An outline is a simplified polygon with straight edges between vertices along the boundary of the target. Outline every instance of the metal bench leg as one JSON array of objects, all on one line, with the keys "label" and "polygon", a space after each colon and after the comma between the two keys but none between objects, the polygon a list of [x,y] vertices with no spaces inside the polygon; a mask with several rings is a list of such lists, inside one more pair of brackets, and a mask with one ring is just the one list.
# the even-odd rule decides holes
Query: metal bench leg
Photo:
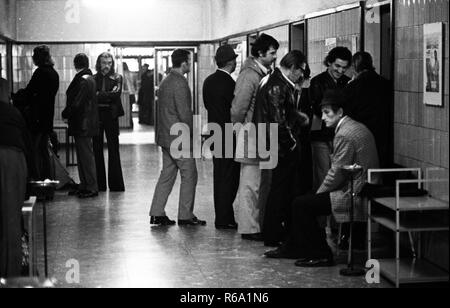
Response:
[{"label": "metal bench leg", "polygon": [[417,255],[416,254],[415,246],[413,237],[412,232],[408,232],[409,239],[410,243],[411,251],[414,259],[416,259]]}]

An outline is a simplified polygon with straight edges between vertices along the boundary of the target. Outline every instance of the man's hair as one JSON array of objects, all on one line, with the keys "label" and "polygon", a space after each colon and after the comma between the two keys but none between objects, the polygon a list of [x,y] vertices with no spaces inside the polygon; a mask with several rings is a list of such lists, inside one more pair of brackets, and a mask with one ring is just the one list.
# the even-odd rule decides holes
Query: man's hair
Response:
[{"label": "man's hair", "polygon": [[347,48],[342,46],[339,46],[334,48],[329,52],[324,61],[324,65],[328,67],[331,63],[335,63],[336,59],[340,59],[346,61],[350,64],[352,60],[352,55],[351,51]]},{"label": "man's hair", "polygon": [[355,71],[359,73],[360,72],[364,70],[375,70],[374,66],[373,65],[373,60],[371,55],[367,52],[356,52],[352,59],[352,62],[355,68]]},{"label": "man's hair", "polygon": [[308,79],[311,78],[311,71],[310,67],[308,63],[307,62],[304,70],[303,77],[304,79]]},{"label": "man's hair", "polygon": [[177,49],[172,53],[171,57],[172,63],[173,68],[177,68],[181,67],[182,63],[187,62],[190,54],[190,52],[186,50],[182,49]]},{"label": "man's hair", "polygon": [[35,64],[39,67],[39,66],[48,65],[53,66],[54,64],[50,54],[50,50],[48,46],[44,45],[36,46],[33,50],[33,54],[32,58]]},{"label": "man's hair", "polygon": [[84,69],[89,68],[89,59],[87,55],[83,53],[80,53],[76,55],[74,59],[74,63],[75,69]]},{"label": "man's hair", "polygon": [[277,50],[280,46],[277,40],[271,36],[263,33],[257,38],[255,42],[250,45],[252,45],[251,50],[251,55],[257,58],[260,57],[260,51],[262,54],[266,54],[268,50],[272,47]]},{"label": "man's hair", "polygon": [[293,67],[295,68],[293,69],[298,69],[302,67],[306,62],[306,58],[304,54],[301,51],[297,50],[292,50],[281,59],[280,66],[289,69]]},{"label": "man's hair", "polygon": [[97,72],[100,72],[101,70],[101,59],[104,58],[111,58],[112,60],[112,64],[110,72],[110,74],[114,74],[115,72],[115,63],[114,58],[112,54],[108,52],[102,52],[98,57],[96,63],[96,67],[95,67]]}]

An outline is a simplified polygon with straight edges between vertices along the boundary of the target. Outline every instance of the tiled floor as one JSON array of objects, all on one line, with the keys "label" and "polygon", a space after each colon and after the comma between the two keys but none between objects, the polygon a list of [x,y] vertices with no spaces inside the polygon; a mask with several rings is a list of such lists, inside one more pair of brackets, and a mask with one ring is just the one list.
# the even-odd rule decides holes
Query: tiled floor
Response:
[{"label": "tiled floor", "polygon": [[[363,277],[350,278],[339,276],[339,270],[343,264],[328,268],[308,269],[294,267],[293,260],[275,260],[265,259],[262,255],[267,249],[260,243],[244,241],[233,231],[220,231],[215,229],[212,198],[212,165],[210,161],[198,161],[199,181],[197,192],[195,214],[202,219],[206,219],[209,224],[205,227],[150,227],[148,213],[151,200],[161,166],[160,154],[157,147],[141,140],[133,145],[122,145],[121,150],[126,189],[126,193],[103,193],[95,199],[81,201],[75,197],[68,197],[65,192],[57,192],[54,201],[48,205],[49,263],[51,276],[58,280],[58,286],[67,287],[185,287],[189,288],[206,287],[282,287],[390,287],[386,282],[376,285],[368,285]],[[176,220],[179,182],[177,182],[167,205],[168,216]],[[80,284],[69,284],[66,279],[69,272],[73,259],[80,263]],[[131,140],[139,137],[127,136],[130,132],[122,135],[121,140]],[[148,136],[149,132],[138,128],[143,136]],[[71,174],[76,174],[76,168],[69,168]],[[40,272],[44,272],[41,263]]]}]

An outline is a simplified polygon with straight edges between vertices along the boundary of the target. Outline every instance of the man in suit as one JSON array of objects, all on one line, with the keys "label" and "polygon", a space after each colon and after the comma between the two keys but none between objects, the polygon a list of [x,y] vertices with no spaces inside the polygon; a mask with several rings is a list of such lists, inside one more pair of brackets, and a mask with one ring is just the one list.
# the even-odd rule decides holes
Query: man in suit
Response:
[{"label": "man in suit", "polygon": [[80,181],[79,189],[75,193],[81,198],[89,198],[98,196],[98,189],[95,160],[93,148],[93,137],[98,136],[99,126],[99,120],[96,91],[96,84],[89,66],[89,58],[84,54],[77,54],[74,59],[74,65],[77,73],[66,92],[67,98],[67,105],[62,114],[63,119],[68,119],[69,129],[69,134],[75,137],[75,141]]},{"label": "man in suit", "polygon": [[31,118],[30,129],[34,145],[34,152],[38,179],[43,180],[52,178],[52,173],[48,148],[49,137],[53,130],[55,98],[59,88],[59,76],[54,67],[54,63],[50,54],[49,46],[44,45],[34,47],[32,59],[34,64],[38,67],[32,77],[25,90],[27,103],[31,105]]},{"label": "man in suit", "polygon": [[[232,101],[234,97],[235,82],[231,75],[235,71],[237,63],[236,60],[237,56],[232,47],[228,45],[223,45],[217,50],[215,58],[218,67],[217,71],[206,79],[203,86],[203,93],[204,103],[208,113],[208,122],[219,124],[223,132],[225,132],[225,123],[231,123],[230,109]],[[215,225],[217,229],[236,229],[237,225],[234,218],[233,202],[236,195],[239,183],[239,179],[240,165],[231,158],[225,158],[225,135],[222,135],[222,153],[221,157],[213,157],[214,173],[214,191]]]},{"label": "man in suit", "polygon": [[173,68],[161,84],[158,93],[156,138],[156,142],[162,149],[162,154],[163,166],[154,194],[150,212],[150,223],[158,225],[174,225],[175,221],[169,219],[165,212],[165,207],[169,196],[173,188],[179,169],[181,176],[181,181],[178,214],[178,225],[206,225],[206,222],[199,219],[193,214],[194,205],[197,181],[197,172],[196,163],[191,151],[192,147],[180,149],[185,155],[178,156],[171,152],[178,149],[172,147],[172,143],[181,137],[175,135],[171,135],[171,128],[175,125],[181,125],[189,129],[191,136],[189,142],[192,142],[193,123],[192,100],[188,82],[184,75],[190,72],[191,64],[191,56],[189,51],[181,49],[176,49],[171,56]]},{"label": "man in suit", "polygon": [[367,221],[367,209],[359,195],[366,181],[368,168],[378,168],[378,157],[374,137],[367,127],[345,115],[343,93],[335,90],[326,92],[321,104],[322,117],[327,127],[334,129],[335,133],[333,144],[332,165],[319,189],[316,195],[298,197],[292,204],[292,223],[289,238],[281,247],[265,254],[269,258],[289,258],[298,259],[295,266],[308,267],[331,266],[333,262],[332,252],[327,243],[325,228],[321,227],[318,221],[318,217],[332,215],[340,223],[349,222],[351,201],[350,197],[351,183],[348,177],[340,167],[355,164],[362,166],[362,172],[354,176],[354,191],[357,195],[354,208],[354,221]]},{"label": "man in suit", "polygon": [[108,153],[108,182],[110,191],[121,192],[125,190],[121,165],[119,145],[119,123],[118,118],[124,115],[124,110],[121,101],[121,97],[123,82],[123,77],[115,72],[114,58],[112,54],[105,52],[98,56],[96,66],[97,74],[94,75],[97,88],[97,95],[99,118],[99,135],[94,137],[93,143],[99,191],[106,191],[107,186],[104,155],[104,135],[106,134]]}]

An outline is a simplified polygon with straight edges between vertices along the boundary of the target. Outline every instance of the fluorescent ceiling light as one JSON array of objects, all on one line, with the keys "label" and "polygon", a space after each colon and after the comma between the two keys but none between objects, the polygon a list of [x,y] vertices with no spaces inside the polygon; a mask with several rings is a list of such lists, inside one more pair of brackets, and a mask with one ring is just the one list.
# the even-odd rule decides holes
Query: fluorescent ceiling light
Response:
[{"label": "fluorescent ceiling light", "polygon": [[124,8],[122,9],[129,8],[139,9],[146,8],[150,8],[155,6],[155,1],[151,0],[82,0],[83,5],[89,8],[106,8],[104,9],[113,8]]}]

